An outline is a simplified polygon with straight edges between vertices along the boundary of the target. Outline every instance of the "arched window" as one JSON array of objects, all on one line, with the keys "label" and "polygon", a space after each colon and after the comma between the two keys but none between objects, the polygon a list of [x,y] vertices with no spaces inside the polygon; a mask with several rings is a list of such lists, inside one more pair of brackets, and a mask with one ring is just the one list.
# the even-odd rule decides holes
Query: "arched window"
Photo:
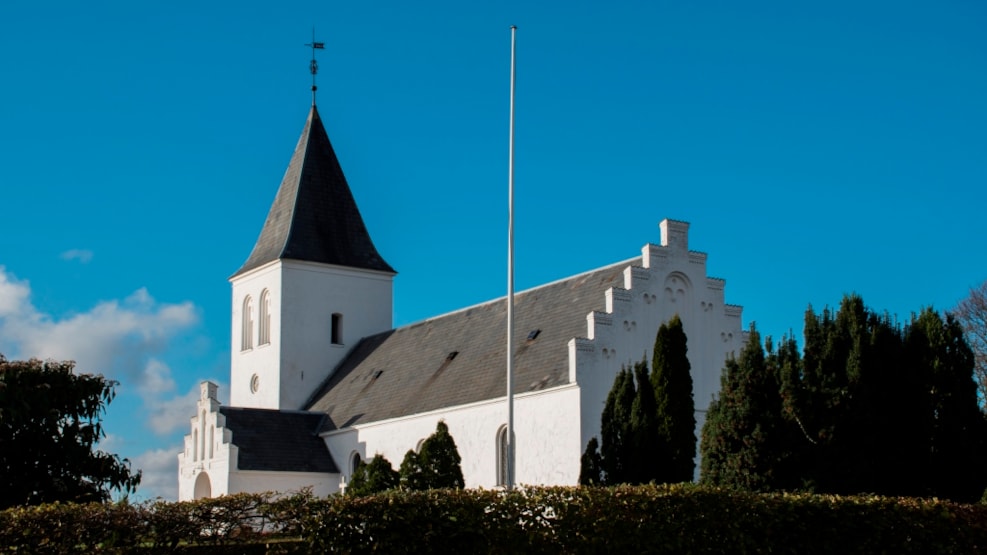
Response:
[{"label": "arched window", "polygon": [[211,425],[209,433],[209,443],[208,456],[211,460],[214,456],[214,445],[215,425]]},{"label": "arched window", "polygon": [[351,456],[350,472],[351,476],[357,469],[357,468],[363,464],[361,456],[358,452],[354,451]]},{"label": "arched window", "polygon": [[199,457],[198,445],[199,441],[198,430],[193,430],[192,439],[192,453],[193,461],[197,461]]},{"label": "arched window", "polygon": [[206,455],[205,443],[206,439],[205,427],[206,413],[203,409],[201,414],[200,423],[200,433],[199,437],[201,442],[199,449],[202,458],[204,459]]},{"label": "arched window", "polygon": [[507,484],[510,470],[509,465],[509,447],[507,439],[507,428],[505,424],[497,431],[497,444],[496,448],[497,460],[497,485],[502,486]]},{"label": "arched window", "polygon": [[258,345],[265,345],[270,343],[271,328],[270,299],[270,292],[265,288],[261,293],[259,305],[260,312],[259,321],[259,336]]},{"label": "arched window", "polygon": [[242,331],[241,350],[248,350],[252,348],[253,344],[252,340],[253,330],[253,310],[252,299],[249,295],[243,300],[242,313]]},{"label": "arched window", "polygon": [[332,344],[343,345],[342,334],[343,315],[339,313],[333,313],[331,321],[331,340]]}]

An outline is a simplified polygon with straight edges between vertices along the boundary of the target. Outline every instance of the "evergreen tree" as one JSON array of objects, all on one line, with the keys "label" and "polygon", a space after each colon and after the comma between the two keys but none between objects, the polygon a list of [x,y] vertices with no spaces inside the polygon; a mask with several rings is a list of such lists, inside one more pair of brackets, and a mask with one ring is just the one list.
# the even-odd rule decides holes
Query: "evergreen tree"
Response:
[{"label": "evergreen tree", "polygon": [[805,316],[805,345],[801,361],[793,339],[785,338],[775,354],[768,340],[768,357],[763,356],[754,329],[739,360],[728,360],[718,398],[711,404],[703,431],[703,482],[754,490],[783,489],[809,489],[822,493],[938,496],[967,502],[979,499],[987,482],[983,469],[987,460],[987,426],[979,410],[973,353],[964,338],[962,326],[949,315],[944,319],[927,308],[903,328],[888,315],[867,309],[858,295],[846,295],[835,312],[814,313],[810,307]]},{"label": "evergreen tree", "polygon": [[752,326],[739,359],[731,358],[726,363],[719,395],[710,405],[702,432],[701,481],[706,484],[755,491],[773,490],[777,481],[778,461],[785,458],[780,442],[782,426],[780,389],[776,375],[769,369],[758,331]]},{"label": "evergreen tree", "polygon": [[776,353],[768,346],[767,364],[769,371],[775,374],[779,390],[778,406],[781,414],[775,445],[778,459],[775,471],[774,488],[790,491],[807,489],[803,471],[806,462],[803,453],[813,444],[813,440],[805,429],[798,412],[800,392],[799,383],[802,371],[801,356],[795,339],[789,334],[780,341]]},{"label": "evergreen tree", "polygon": [[600,485],[604,484],[603,477],[602,461],[598,449],[598,442],[596,437],[593,437],[588,441],[586,449],[581,458],[579,481],[579,485]]},{"label": "evergreen tree", "polygon": [[636,395],[633,376],[628,369],[622,368],[617,374],[613,385],[608,395],[601,418],[601,466],[603,470],[604,482],[608,485],[626,483],[631,480],[628,463],[635,454],[631,421],[632,406]]},{"label": "evergreen tree", "polygon": [[443,421],[439,421],[435,432],[423,442],[418,458],[423,474],[423,482],[428,489],[451,488],[463,489],[464,485],[464,480],[461,468],[461,457],[455,442],[449,432],[448,427]]},{"label": "evergreen tree", "polygon": [[369,463],[360,464],[353,473],[349,484],[346,490],[347,495],[358,496],[370,495],[398,487],[400,478],[398,472],[394,470],[390,462],[382,455],[376,454]]},{"label": "evergreen tree", "polygon": [[650,377],[646,358],[634,365],[633,372],[637,387],[631,409],[630,428],[633,447],[630,452],[627,466],[629,482],[639,484],[662,480],[661,466],[664,460],[663,456],[667,448],[667,438],[663,437],[658,424],[658,413],[654,390]]},{"label": "evergreen tree", "polygon": [[420,460],[419,454],[409,448],[399,468],[400,482],[401,487],[411,490],[428,490],[428,485],[425,476],[425,472]]},{"label": "evergreen tree", "polygon": [[651,380],[657,411],[657,427],[663,443],[662,454],[655,477],[657,482],[692,482],[695,470],[696,440],[696,427],[691,368],[687,355],[687,340],[680,317],[676,314],[670,321],[659,328],[654,345]]},{"label": "evergreen tree", "polygon": [[925,369],[927,376],[926,386],[929,393],[928,425],[924,429],[929,433],[928,458],[929,478],[927,494],[972,503],[980,498],[987,481],[983,472],[985,460],[985,423],[979,410],[974,372],[975,359],[973,351],[965,341],[961,325],[950,315],[944,320],[931,309],[924,309],[908,328],[909,359],[917,362]]}]

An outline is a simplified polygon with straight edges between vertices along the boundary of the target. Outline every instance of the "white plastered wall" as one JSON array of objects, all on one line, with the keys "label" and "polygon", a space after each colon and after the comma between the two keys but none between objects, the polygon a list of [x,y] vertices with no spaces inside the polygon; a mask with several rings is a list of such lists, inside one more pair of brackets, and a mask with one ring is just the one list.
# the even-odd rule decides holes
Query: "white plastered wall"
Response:
[{"label": "white plastered wall", "polygon": [[[291,260],[278,260],[232,279],[233,298],[232,303],[231,406],[295,410],[301,409],[312,393],[361,339],[392,328],[393,273],[357,269]],[[257,345],[258,315],[254,324],[254,347],[249,350],[241,350],[243,300],[249,294],[257,304],[265,288],[271,293],[271,344]],[[333,313],[342,315],[342,343],[333,344],[331,334]],[[251,380],[256,374],[258,387],[255,392],[251,387]],[[259,305],[254,312],[259,315]]]},{"label": "white plastered wall", "polygon": [[570,380],[579,384],[581,396],[581,453],[589,439],[600,435],[600,419],[608,393],[618,370],[646,358],[650,369],[657,329],[676,314],[680,316],[687,337],[697,421],[696,434],[698,441],[709,403],[718,391],[723,366],[729,353],[739,353],[743,345],[744,335],[741,326],[741,308],[724,303],[724,281],[706,276],[706,253],[688,251],[688,223],[665,220],[661,223],[662,245],[645,245],[639,266],[632,264],[625,269],[623,287],[607,290],[605,311],[587,314],[587,336],[569,341]]},{"label": "white plastered wall", "polygon": [[[420,441],[433,434],[440,419],[446,423],[462,458],[462,467],[466,488],[495,488],[497,483],[498,448],[497,433],[506,423],[507,413],[506,398],[498,399],[362,425],[325,435],[326,442],[347,483],[352,472],[351,464],[352,454],[357,451],[365,462],[376,454],[384,455],[397,471],[408,449],[416,449]],[[579,395],[577,387],[569,385],[542,391],[520,394],[515,397],[515,429],[516,451],[515,482],[521,484],[560,485],[577,483],[579,470],[579,420],[571,417],[578,412]]]},{"label": "white plastered wall", "polygon": [[[339,490],[339,474],[321,473],[248,471],[238,470],[238,447],[234,445],[231,431],[225,428],[225,416],[219,412],[220,404],[217,399],[217,385],[210,382],[202,382],[196,414],[190,419],[191,431],[184,439],[184,450],[178,455],[179,465],[179,501],[187,501],[202,497],[216,497],[232,493],[295,492],[310,486],[314,495],[323,496]],[[208,492],[196,491],[196,484],[208,483]]]},{"label": "white plastered wall", "polygon": [[217,385],[210,382],[201,382],[200,387],[200,398],[197,404],[196,414],[190,420],[190,434],[184,437],[184,450],[178,455],[179,467],[179,483],[178,500],[183,501],[192,500],[203,495],[196,495],[196,481],[208,480],[208,493],[204,497],[215,497],[238,491],[230,489],[229,478],[231,467],[236,461],[235,447],[230,445],[230,432],[224,428],[226,418],[218,412],[220,404],[217,398]]}]

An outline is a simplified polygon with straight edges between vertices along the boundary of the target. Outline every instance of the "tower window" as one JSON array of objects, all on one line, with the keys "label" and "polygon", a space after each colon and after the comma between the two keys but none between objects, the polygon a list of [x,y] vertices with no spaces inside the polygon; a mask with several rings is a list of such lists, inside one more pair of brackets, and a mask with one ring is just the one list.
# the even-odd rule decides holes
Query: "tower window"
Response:
[{"label": "tower window", "polygon": [[265,288],[261,293],[259,305],[260,312],[259,323],[259,332],[258,345],[265,345],[270,343],[271,328],[270,299],[270,292]]},{"label": "tower window", "polygon": [[252,299],[249,295],[243,300],[242,311],[242,325],[241,350],[247,350],[252,349],[253,343],[252,339],[253,331],[253,310]]},{"label": "tower window", "polygon": [[342,324],[343,316],[339,313],[333,313],[331,319],[331,340],[332,344],[340,345],[343,344],[342,335]]}]

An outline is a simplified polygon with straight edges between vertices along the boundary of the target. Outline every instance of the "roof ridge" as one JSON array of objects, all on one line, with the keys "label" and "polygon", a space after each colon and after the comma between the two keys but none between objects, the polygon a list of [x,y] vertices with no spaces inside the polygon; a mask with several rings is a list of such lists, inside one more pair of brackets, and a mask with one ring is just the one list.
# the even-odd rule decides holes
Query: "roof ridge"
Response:
[{"label": "roof ridge", "polygon": [[[633,265],[634,260],[640,262],[641,257],[637,256],[576,274],[561,278],[520,291],[516,292],[515,296],[522,296],[530,294],[542,289],[592,274],[612,267],[616,267],[627,264]],[[475,304],[406,324],[393,329],[392,331],[396,331],[427,323],[436,320],[452,315],[463,312],[476,309],[500,302],[504,302],[508,295],[504,295],[489,300],[480,302]]]}]

